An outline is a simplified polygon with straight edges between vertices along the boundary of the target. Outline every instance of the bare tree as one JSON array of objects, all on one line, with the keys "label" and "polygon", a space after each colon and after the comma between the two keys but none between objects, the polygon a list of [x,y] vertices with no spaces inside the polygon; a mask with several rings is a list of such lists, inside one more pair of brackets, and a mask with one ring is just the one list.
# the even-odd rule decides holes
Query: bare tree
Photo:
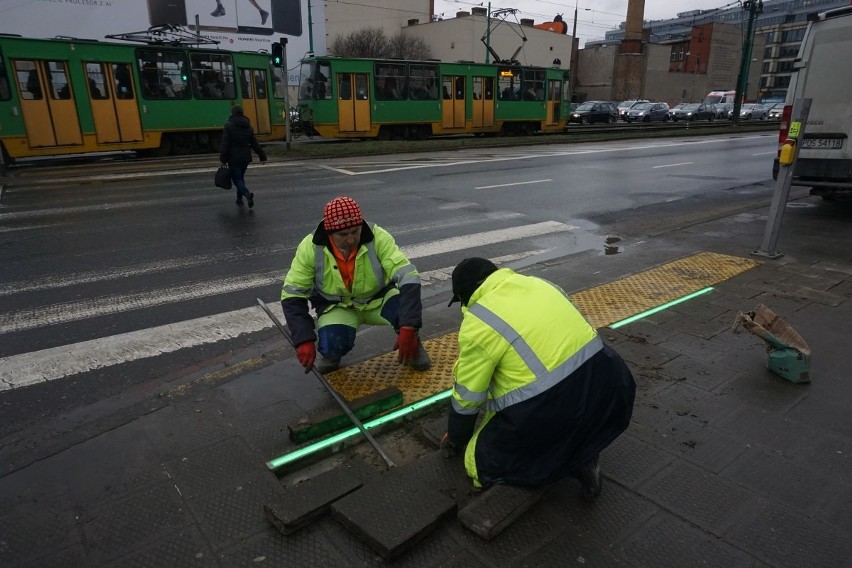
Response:
[{"label": "bare tree", "polygon": [[346,57],[357,57],[380,58],[387,57],[389,52],[389,41],[382,28],[365,27],[344,36],[337,36],[332,43],[330,50],[334,55]]},{"label": "bare tree", "polygon": [[431,52],[425,41],[421,38],[405,34],[400,32],[389,39],[383,29],[376,27],[362,28],[344,36],[337,35],[331,45],[329,50],[332,54],[345,57],[386,58],[421,59],[431,58]]},{"label": "bare tree", "polygon": [[430,48],[423,38],[412,35],[406,34],[401,31],[389,40],[391,53],[391,57],[413,60],[419,60],[430,59],[432,56]]}]

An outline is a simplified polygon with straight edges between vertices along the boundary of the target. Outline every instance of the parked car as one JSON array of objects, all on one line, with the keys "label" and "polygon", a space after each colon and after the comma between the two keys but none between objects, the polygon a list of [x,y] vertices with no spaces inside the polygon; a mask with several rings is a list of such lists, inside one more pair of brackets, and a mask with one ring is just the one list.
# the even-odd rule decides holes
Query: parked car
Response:
[{"label": "parked car", "polygon": [[765,120],[767,117],[767,109],[763,105],[755,103],[748,103],[741,106],[740,115],[740,119],[751,120]]},{"label": "parked car", "polygon": [[711,121],[715,119],[716,113],[715,106],[711,104],[697,103],[689,103],[670,112],[671,117],[673,121],[684,120],[688,121],[701,120],[707,120]]},{"label": "parked car", "polygon": [[691,103],[679,103],[674,107],[670,108],[669,113],[670,119],[673,119],[675,112]]},{"label": "parked car", "polygon": [[669,122],[669,106],[665,103],[655,103],[648,102],[638,104],[631,108],[624,119],[628,122],[650,122],[654,121]]},{"label": "parked car", "polygon": [[628,111],[632,108],[638,104],[650,102],[647,100],[627,100],[623,101],[617,105],[619,119],[626,120],[626,116]]},{"label": "parked car", "polygon": [[731,114],[733,110],[733,103],[719,103],[713,105],[715,109],[716,113],[716,119],[731,119]]},{"label": "parked car", "polygon": [[570,113],[569,120],[570,123],[590,124],[596,122],[609,124],[618,120],[618,111],[616,106],[613,102],[599,101],[586,101],[578,106],[578,107]]},{"label": "parked car", "polygon": [[771,106],[768,111],[767,115],[767,119],[772,120],[780,120],[785,105],[782,101],[781,103],[777,103]]}]

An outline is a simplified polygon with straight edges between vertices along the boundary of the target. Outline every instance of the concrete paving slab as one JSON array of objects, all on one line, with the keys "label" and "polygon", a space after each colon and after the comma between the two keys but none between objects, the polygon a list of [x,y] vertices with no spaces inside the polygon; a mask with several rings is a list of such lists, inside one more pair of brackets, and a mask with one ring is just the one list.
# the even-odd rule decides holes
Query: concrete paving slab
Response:
[{"label": "concrete paving slab", "polygon": [[491,487],[472,500],[458,512],[458,519],[461,524],[484,540],[490,540],[497,536],[511,524],[531,508],[541,499],[545,492],[544,488],[532,488],[516,487],[502,484]]},{"label": "concrete paving slab", "polygon": [[333,516],[386,560],[392,560],[410,549],[436,529],[443,519],[448,518],[456,512],[456,501],[437,490],[412,484],[407,488],[375,482],[333,504],[331,508]]},{"label": "concrete paving slab", "polygon": [[332,503],[360,488],[364,474],[357,462],[351,461],[328,470],[285,490],[284,494],[278,500],[263,505],[267,520],[284,535],[290,535],[327,513]]}]

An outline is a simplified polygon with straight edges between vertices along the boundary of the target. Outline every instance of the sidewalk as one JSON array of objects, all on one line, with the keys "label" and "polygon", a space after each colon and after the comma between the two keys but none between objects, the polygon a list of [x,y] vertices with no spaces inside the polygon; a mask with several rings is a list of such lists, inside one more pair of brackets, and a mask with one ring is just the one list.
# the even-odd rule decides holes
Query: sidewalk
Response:
[{"label": "sidewalk", "polygon": [[[852,428],[852,383],[849,379],[852,320],[852,204],[826,202],[811,197],[795,200],[786,210],[779,248],[784,255],[718,285],[709,293],[615,330],[603,328],[600,335],[621,353],[634,371],[638,389],[632,427],[602,454],[603,494],[593,505],[581,501],[578,481],[566,480],[498,537],[484,542],[451,518],[393,564],[397,566],[553,566],[725,566],[849,566],[852,558]],[[292,535],[283,536],[264,518],[263,505],[281,498],[287,487],[343,462],[359,461],[374,467],[366,482],[382,472],[372,450],[366,442],[278,480],[264,463],[293,449],[285,425],[329,404],[328,395],[305,374],[287,349],[225,382],[206,381],[152,400],[144,415],[0,478],[0,566],[133,566],[156,567],[212,566],[373,566],[386,562],[328,515]],[[576,256],[524,267],[523,272],[552,280],[571,292],[599,285],[703,250],[744,257],[761,244],[768,207],[690,227],[643,242],[625,242],[622,254]],[[808,342],[812,350],[811,384],[792,384],[765,370],[766,351],[757,336],[730,333],[736,312],[752,309],[761,302],[786,319]],[[434,451],[411,427],[381,435],[378,440],[395,461],[411,462]],[[459,310],[446,308],[447,289],[424,299],[424,336],[435,337],[458,329]],[[379,330],[358,340],[366,358],[387,349],[387,337]]]}]

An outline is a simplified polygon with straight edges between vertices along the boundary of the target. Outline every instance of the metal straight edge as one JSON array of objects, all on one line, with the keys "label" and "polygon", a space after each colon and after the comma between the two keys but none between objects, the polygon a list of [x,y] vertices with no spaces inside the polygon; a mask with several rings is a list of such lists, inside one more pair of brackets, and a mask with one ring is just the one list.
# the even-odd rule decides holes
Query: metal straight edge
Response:
[{"label": "metal straight edge", "polygon": [[[351,409],[346,402],[328,382],[320,372],[314,368],[312,371],[322,385],[347,415],[351,421],[368,441],[387,464],[388,468],[396,468],[395,464],[382,449],[374,438],[367,430]],[[295,350],[295,347],[291,335],[261,299],[257,298],[258,303]]]}]

